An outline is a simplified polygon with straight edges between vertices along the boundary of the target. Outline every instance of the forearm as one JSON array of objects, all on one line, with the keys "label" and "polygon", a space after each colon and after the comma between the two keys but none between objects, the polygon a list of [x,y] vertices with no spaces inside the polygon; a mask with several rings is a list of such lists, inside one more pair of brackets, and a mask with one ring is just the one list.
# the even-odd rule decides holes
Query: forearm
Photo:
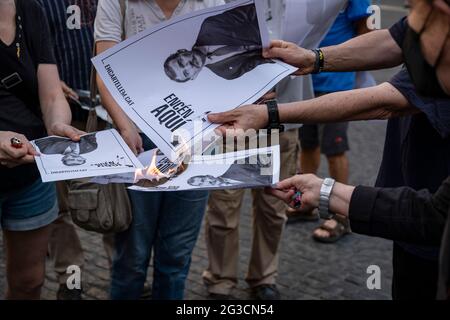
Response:
[{"label": "forearm", "polygon": [[52,127],[56,124],[65,124],[70,125],[72,120],[71,110],[64,96],[60,96],[59,93],[57,96],[50,100],[42,103],[42,109],[44,122],[48,132],[52,134]]},{"label": "forearm", "polygon": [[402,55],[402,51],[390,34],[389,30],[378,30],[359,36],[339,45],[322,48],[325,58],[324,71],[336,72],[374,70],[393,67],[401,64],[403,60]]},{"label": "forearm", "polygon": [[349,209],[349,217],[351,226],[353,231],[362,234],[380,237],[392,240],[405,241],[423,244],[439,245],[447,216],[449,205],[448,201],[449,197],[447,191],[447,203],[443,206],[436,206],[435,199],[427,190],[415,191],[407,187],[392,189],[386,189],[363,187],[357,187],[353,193]]},{"label": "forearm", "polygon": [[336,182],[333,188],[331,195],[330,194],[329,210],[334,213],[343,216],[348,216],[350,201],[355,187]]},{"label": "forearm", "polygon": [[115,125],[119,131],[125,130],[125,129],[135,125],[132,122],[121,108],[116,102],[108,90],[99,76],[97,76],[97,81],[99,93],[100,93],[102,106],[106,109],[109,115],[112,119]]},{"label": "forearm", "polygon": [[280,120],[283,123],[322,123],[359,120],[386,119],[418,112],[416,108],[412,107],[404,96],[389,83],[385,83],[375,87],[334,93],[322,96],[314,99],[286,104],[281,104],[279,108]]},{"label": "forearm", "polygon": [[56,66],[52,65],[39,66],[38,72],[39,82],[39,92],[41,108],[44,123],[49,133],[51,133],[53,125],[57,123],[70,125],[72,118],[70,107],[62,91],[57,71]]}]

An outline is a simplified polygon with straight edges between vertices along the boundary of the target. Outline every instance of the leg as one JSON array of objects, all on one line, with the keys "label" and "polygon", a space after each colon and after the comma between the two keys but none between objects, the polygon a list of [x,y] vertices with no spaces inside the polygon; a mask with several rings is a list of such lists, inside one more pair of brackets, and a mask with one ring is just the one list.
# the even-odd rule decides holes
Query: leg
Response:
[{"label": "leg", "polygon": [[[348,160],[346,153],[349,149],[347,133],[348,129],[348,122],[340,123],[327,124],[322,127],[322,144],[321,148],[323,153],[327,156],[329,167],[330,176],[340,183],[348,184],[349,168]],[[337,241],[343,236],[350,233],[349,221],[345,217],[338,216],[335,218],[325,222],[322,226],[316,229],[313,234],[314,239],[319,241],[328,243]]]},{"label": "leg", "polygon": [[113,263],[111,273],[111,299],[130,300],[136,300],[140,298],[146,278],[152,248],[156,234],[163,193],[150,193],[135,191],[129,191],[130,200],[132,205],[133,220],[128,230],[115,235],[114,241],[115,249],[114,247]]},{"label": "leg", "polygon": [[82,269],[84,262],[83,250],[77,233],[71,219],[69,209],[67,203],[67,186],[65,182],[60,182],[56,184],[57,188],[59,208],[59,214],[58,219],[53,222],[52,225],[49,243],[49,252],[51,260],[54,262],[54,269],[57,274],[58,281],[61,287],[64,286],[66,289],[66,282],[69,276],[66,272],[68,267],[71,265],[76,265]]},{"label": "leg", "polygon": [[158,227],[157,235],[154,247],[154,276],[152,294],[152,298],[156,300],[181,300],[184,296],[185,281],[189,271],[191,260],[191,256],[197,240],[205,210],[208,197],[208,192],[204,191],[189,191],[187,192],[171,192],[165,193]]},{"label": "leg", "polygon": [[[299,136],[301,149],[300,156],[300,160],[297,166],[302,173],[311,173],[316,174],[320,165],[320,161],[321,157],[319,143],[319,125],[305,125],[299,129]],[[318,210],[306,211],[298,210],[300,209],[287,208],[286,212],[288,219],[288,223],[292,223],[300,221],[316,221],[319,219]]]},{"label": "leg", "polygon": [[301,173],[311,173],[316,174],[320,165],[320,151],[319,140],[318,125],[305,125],[299,129],[299,135],[301,147],[300,163]]},{"label": "leg", "polygon": [[6,296],[7,299],[29,300],[31,299],[36,300],[40,298],[41,288],[45,279],[45,261],[47,253],[49,236],[51,227],[47,226],[36,230],[28,231],[4,231],[4,237],[6,256],[6,270],[8,286]]},{"label": "leg", "polygon": [[[255,189],[253,192],[253,236],[251,256],[246,280],[252,288],[264,285],[275,285],[278,266],[278,250],[286,220],[286,207],[285,203],[267,194],[261,189]],[[280,178],[283,179],[293,176],[296,171],[296,161],[298,146],[298,134],[297,129],[280,134],[281,161],[282,165],[281,167]]]},{"label": "leg", "polygon": [[209,265],[203,274],[204,281],[210,294],[226,295],[230,295],[232,290],[237,284],[239,249],[239,224],[240,210],[244,193],[244,190],[221,190],[219,191],[212,191],[210,195],[205,222],[206,247],[207,247]]}]

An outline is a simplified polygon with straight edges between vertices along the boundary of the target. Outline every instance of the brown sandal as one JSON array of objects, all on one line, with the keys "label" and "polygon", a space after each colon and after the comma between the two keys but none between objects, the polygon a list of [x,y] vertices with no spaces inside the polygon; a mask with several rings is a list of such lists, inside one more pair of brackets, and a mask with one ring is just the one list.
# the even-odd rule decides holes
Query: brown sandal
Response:
[{"label": "brown sandal", "polygon": [[313,234],[313,238],[317,241],[324,243],[334,243],[336,242],[345,235],[351,233],[351,232],[348,219],[344,219],[334,218],[332,219],[336,222],[336,226],[334,228],[330,228],[326,223],[327,222],[324,223],[318,228],[315,230],[323,230],[328,232],[329,236],[325,237],[319,236],[314,233]]}]

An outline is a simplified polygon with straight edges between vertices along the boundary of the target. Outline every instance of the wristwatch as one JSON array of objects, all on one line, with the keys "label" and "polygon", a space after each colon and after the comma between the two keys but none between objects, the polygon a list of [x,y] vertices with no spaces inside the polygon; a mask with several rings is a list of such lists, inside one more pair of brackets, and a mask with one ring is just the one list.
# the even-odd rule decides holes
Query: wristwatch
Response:
[{"label": "wristwatch", "polygon": [[280,131],[278,132],[283,132],[284,130],[284,126],[280,124],[279,116],[278,105],[276,100],[267,100],[266,103],[268,111],[268,113],[269,123],[267,128],[268,130],[268,134],[271,134],[271,130],[275,130],[276,129]]},{"label": "wristwatch", "polygon": [[329,206],[330,196],[335,183],[335,180],[331,178],[326,178],[323,182],[320,191],[319,210],[319,214],[322,219],[327,219],[327,220],[331,219],[336,215],[329,211]]}]

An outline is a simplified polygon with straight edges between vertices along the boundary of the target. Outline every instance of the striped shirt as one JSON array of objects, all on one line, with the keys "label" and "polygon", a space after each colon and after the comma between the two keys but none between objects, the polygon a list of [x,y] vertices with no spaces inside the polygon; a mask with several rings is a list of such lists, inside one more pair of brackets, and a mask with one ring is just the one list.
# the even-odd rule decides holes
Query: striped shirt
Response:
[{"label": "striped shirt", "polygon": [[95,18],[97,4],[97,0],[38,0],[46,13],[55,46],[55,55],[60,77],[67,85],[76,90],[89,90],[92,51],[93,45],[93,25]]}]

